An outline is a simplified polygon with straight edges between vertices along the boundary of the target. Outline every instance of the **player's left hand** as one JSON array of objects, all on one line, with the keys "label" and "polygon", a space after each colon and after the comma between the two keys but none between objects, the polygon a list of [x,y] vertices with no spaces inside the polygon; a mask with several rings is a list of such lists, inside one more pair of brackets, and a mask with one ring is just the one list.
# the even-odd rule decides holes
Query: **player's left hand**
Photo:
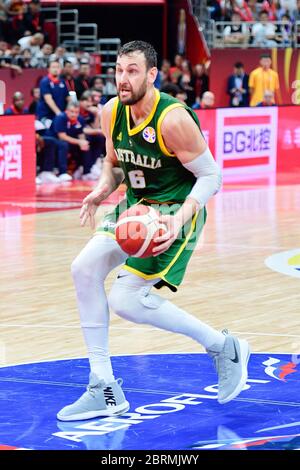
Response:
[{"label": "player's left hand", "polygon": [[180,231],[182,227],[182,221],[175,216],[165,215],[160,215],[159,222],[167,226],[167,232],[160,236],[154,239],[154,242],[158,244],[153,250],[153,256],[157,256],[166,251],[174,242],[177,238]]}]

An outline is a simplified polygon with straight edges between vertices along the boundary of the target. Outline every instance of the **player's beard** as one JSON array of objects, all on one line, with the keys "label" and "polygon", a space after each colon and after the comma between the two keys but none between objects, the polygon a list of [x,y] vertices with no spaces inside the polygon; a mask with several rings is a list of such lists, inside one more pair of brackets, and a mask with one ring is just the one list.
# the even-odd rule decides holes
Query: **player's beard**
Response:
[{"label": "player's beard", "polygon": [[124,99],[121,98],[120,94],[120,90],[118,90],[118,96],[122,104],[127,105],[133,105],[140,101],[145,95],[147,91],[147,79],[146,77],[144,81],[141,85],[137,91],[133,91],[132,88],[130,89],[131,95]]}]

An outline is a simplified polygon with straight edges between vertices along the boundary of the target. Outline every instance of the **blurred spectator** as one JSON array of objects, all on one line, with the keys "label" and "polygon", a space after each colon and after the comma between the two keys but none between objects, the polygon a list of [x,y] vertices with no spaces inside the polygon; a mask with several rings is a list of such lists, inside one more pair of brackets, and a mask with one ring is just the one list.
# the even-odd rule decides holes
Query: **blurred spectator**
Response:
[{"label": "blurred spectator", "polygon": [[64,67],[60,76],[62,80],[64,80],[66,85],[69,92],[71,91],[75,92],[75,88],[74,71],[74,67],[73,63],[68,60],[65,60],[64,63]]},{"label": "blurred spectator", "polygon": [[40,99],[40,88],[38,87],[36,87],[31,89],[31,94],[32,100],[29,106],[29,113],[35,115],[37,111],[37,106]]},{"label": "blurred spectator", "polygon": [[239,15],[240,20],[247,21],[253,21],[253,17],[252,12],[246,0],[236,0],[234,1],[233,2],[233,10],[232,17],[235,13]]},{"label": "blurred spectator", "polygon": [[193,74],[191,65],[189,61],[185,59],[182,63],[182,71],[180,76],[178,82],[179,87],[185,92],[187,99],[186,97],[187,104],[188,106],[192,106],[195,100],[195,96],[193,82]]},{"label": "blurred spectator", "polygon": [[215,21],[221,21],[222,19],[222,13],[220,3],[216,0],[208,0],[207,3],[208,10],[210,14],[210,18]]},{"label": "blurred spectator", "polygon": [[105,83],[103,90],[103,94],[104,94],[107,100],[117,95],[117,89],[115,83],[115,69],[111,67],[109,67],[106,72],[106,76]]},{"label": "blurred spectator", "polygon": [[40,100],[38,104],[37,111],[38,119],[43,121],[44,120],[52,120],[54,116],[59,114],[65,110],[67,102],[67,98],[69,94],[67,87],[64,81],[60,77],[61,69],[60,65],[58,61],[54,61],[50,63],[48,70],[48,75],[41,80],[40,85],[40,89],[41,95]]},{"label": "blurred spectator", "polygon": [[281,20],[282,24],[276,26],[276,36],[275,38],[278,45],[284,47],[291,47],[292,43],[293,33],[291,20],[288,14],[283,14],[281,18]]},{"label": "blurred spectator", "polygon": [[30,50],[33,57],[38,53],[39,53],[41,49],[40,46],[43,44],[44,40],[44,35],[40,33],[37,33],[32,36],[25,36],[18,40],[18,42],[21,46],[21,50],[28,49]]},{"label": "blurred spectator", "polygon": [[170,69],[171,65],[169,60],[165,59],[162,62],[161,68],[159,72],[160,76],[160,88],[162,88],[166,83],[170,82]]},{"label": "blurred spectator", "polygon": [[166,83],[161,89],[160,91],[170,95],[171,96],[176,97],[177,94],[181,91],[179,86],[173,83]]},{"label": "blurred spectator", "polygon": [[177,99],[184,104],[187,104],[187,98],[188,100],[187,94],[184,90],[180,89],[179,89],[175,97],[177,98],[175,99]]},{"label": "blurred spectator", "polygon": [[51,61],[55,60],[58,61],[62,69],[64,67],[64,63],[67,58],[66,55],[66,51],[65,47],[61,46],[58,46],[55,50],[54,54],[51,55],[50,60]]},{"label": "blurred spectator", "polygon": [[56,154],[58,146],[58,141],[56,138],[46,135],[47,130],[41,121],[35,120],[36,140],[37,164],[38,168],[39,166],[40,172],[35,181],[40,184],[43,183],[61,183],[60,179],[54,174],[54,171],[56,159]]},{"label": "blurred spectator", "polygon": [[24,49],[22,52],[20,59],[21,61],[21,66],[23,69],[32,68],[31,64],[32,58],[31,52],[30,49]]},{"label": "blurred spectator", "polygon": [[92,99],[92,95],[90,91],[85,91],[82,95],[80,101],[80,116],[85,120],[85,126],[83,131],[90,145],[89,151],[86,153],[83,165],[83,171],[82,180],[94,180],[99,178],[100,174],[91,171],[93,166],[98,158],[104,157],[105,151],[105,138],[101,130],[99,113],[97,107],[93,105]]},{"label": "blurred spectator", "polygon": [[200,104],[201,99],[203,95],[203,93],[209,90],[209,78],[204,64],[196,64],[196,65],[194,69],[193,84],[195,96],[194,104]]},{"label": "blurred spectator", "polygon": [[75,80],[75,89],[77,96],[79,100],[84,91],[89,90],[90,86],[90,76],[91,68],[89,62],[84,61],[80,63],[79,74],[77,78]]},{"label": "blurred spectator", "polygon": [[72,178],[67,173],[67,165],[68,153],[70,153],[72,158],[76,161],[78,166],[85,163],[86,155],[89,160],[87,153],[89,149],[89,143],[86,139],[83,130],[85,126],[85,121],[79,114],[79,105],[71,102],[67,106],[66,111],[56,116],[53,120],[50,128],[48,131],[48,135],[52,136],[58,139],[58,166],[60,174],[58,178],[62,181],[70,181]]},{"label": "blurred spectator", "polygon": [[102,91],[98,90],[99,89],[92,88],[91,91],[91,95],[93,106],[96,106],[98,111],[99,119],[101,116],[102,110],[104,106],[101,102],[102,98]]},{"label": "blurred spectator", "polygon": [[32,67],[44,68],[48,68],[50,60],[50,58],[53,52],[53,48],[51,44],[50,44],[45,43],[42,47],[40,51],[33,57],[31,63]]},{"label": "blurred spectator", "polygon": [[250,106],[255,106],[259,103],[263,101],[264,94],[266,90],[272,91],[274,94],[278,93],[279,87],[279,80],[278,73],[271,69],[272,60],[270,54],[262,54],[260,60],[260,66],[254,70],[250,73],[249,82],[249,89],[251,98],[250,102]]},{"label": "blurred spectator", "polygon": [[193,109],[210,109],[214,107],[215,101],[215,97],[213,93],[209,91],[206,91],[203,95],[200,104],[197,104],[197,106],[193,106]]},{"label": "blurred spectator", "polygon": [[5,5],[4,6],[3,0],[0,0],[0,41],[2,41],[7,35],[7,17]]},{"label": "blurred spectator", "polygon": [[30,0],[28,4],[28,8],[26,13],[25,14],[24,18],[26,29],[32,34],[34,34],[38,32],[44,32],[44,28],[45,18],[44,14],[41,10],[40,0]]},{"label": "blurred spectator", "polygon": [[8,37],[10,42],[14,41],[24,36],[26,32],[26,28],[24,19],[24,15],[26,8],[26,3],[22,0],[7,0],[5,4],[8,17]]},{"label": "blurred spectator", "polygon": [[263,97],[263,101],[257,104],[256,106],[262,107],[263,106],[275,106],[274,99],[274,94],[272,91],[268,90],[267,89],[264,93]]},{"label": "blurred spectator", "polygon": [[268,12],[264,11],[260,11],[259,18],[260,22],[254,24],[252,28],[252,32],[253,44],[260,47],[276,47],[277,44],[275,40],[275,25],[269,21],[269,17]]},{"label": "blurred spectator", "polygon": [[233,12],[231,19],[232,23],[224,28],[223,35],[225,44],[244,45],[248,42],[248,32],[247,25],[242,23],[241,16],[237,12]]},{"label": "blurred spectator", "polygon": [[237,62],[234,66],[233,74],[228,78],[227,92],[230,96],[230,103],[229,103],[231,107],[241,107],[249,105],[249,92],[248,81],[249,77],[244,71],[244,66],[241,62]]},{"label": "blurred spectator", "polygon": [[102,77],[98,75],[96,75],[91,79],[90,86],[93,90],[96,90],[100,92],[101,94],[101,105],[103,105],[107,102],[107,98],[105,97],[103,92],[104,88],[104,83]]},{"label": "blurred spectator", "polygon": [[182,68],[183,56],[180,54],[176,54],[176,55],[174,59],[174,66],[170,67],[169,72],[170,79],[172,83],[176,83],[177,84],[179,79],[182,72]]},{"label": "blurred spectator", "polygon": [[20,115],[29,114],[28,108],[26,107],[25,106],[24,94],[18,91],[14,93],[12,100],[12,105],[8,108],[5,110],[4,115]]}]

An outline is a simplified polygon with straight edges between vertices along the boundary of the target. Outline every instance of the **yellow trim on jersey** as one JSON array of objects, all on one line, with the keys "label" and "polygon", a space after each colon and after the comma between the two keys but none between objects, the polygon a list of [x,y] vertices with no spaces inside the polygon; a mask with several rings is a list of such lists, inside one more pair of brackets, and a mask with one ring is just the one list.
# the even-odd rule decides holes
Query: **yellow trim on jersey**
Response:
[{"label": "yellow trim on jersey", "polygon": [[116,240],[116,236],[110,232],[102,230],[97,230],[94,232],[94,236],[97,235],[102,235],[107,236],[115,240]]},{"label": "yellow trim on jersey", "polygon": [[117,110],[119,102],[119,100],[120,99],[116,98],[113,105],[111,117],[111,122],[110,135],[112,136],[116,120],[117,114]]},{"label": "yellow trim on jersey", "polygon": [[[196,223],[196,221],[200,212],[197,212],[194,216],[192,220],[191,226],[189,232],[186,237],[186,238],[174,257],[167,267],[162,271],[158,273],[154,274],[146,274],[136,269],[126,265],[123,266],[123,268],[147,280],[155,279],[156,278],[160,278],[172,285],[174,285],[170,283],[165,279],[165,275],[168,273],[171,268],[175,263],[183,251],[192,235],[194,231]],[[175,284],[174,287],[176,287]]]},{"label": "yellow trim on jersey", "polygon": [[158,103],[160,99],[160,95],[159,91],[155,88],[155,101],[153,105],[153,107],[150,113],[146,119],[136,127],[135,127],[131,129],[130,126],[130,106],[126,106],[125,108],[126,112],[127,124],[128,136],[132,136],[136,134],[149,124],[153,117],[157,108]]},{"label": "yellow trim on jersey", "polygon": [[170,105],[162,111],[157,123],[157,137],[160,148],[165,155],[167,156],[174,157],[175,155],[174,153],[170,153],[164,143],[161,131],[161,125],[163,120],[168,112],[175,108],[182,107],[184,108],[184,105],[180,103],[175,103],[171,105]]}]

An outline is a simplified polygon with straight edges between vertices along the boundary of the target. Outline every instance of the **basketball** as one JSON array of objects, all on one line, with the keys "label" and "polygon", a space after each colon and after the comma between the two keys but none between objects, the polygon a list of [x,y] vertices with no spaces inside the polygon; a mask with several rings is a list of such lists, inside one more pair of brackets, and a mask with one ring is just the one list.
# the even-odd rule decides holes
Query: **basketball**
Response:
[{"label": "basketball", "polygon": [[123,251],[134,257],[143,258],[154,256],[152,251],[156,244],[153,240],[167,231],[167,229],[165,225],[159,222],[160,213],[152,207],[138,204],[125,211],[119,218],[115,230],[116,238]]}]

